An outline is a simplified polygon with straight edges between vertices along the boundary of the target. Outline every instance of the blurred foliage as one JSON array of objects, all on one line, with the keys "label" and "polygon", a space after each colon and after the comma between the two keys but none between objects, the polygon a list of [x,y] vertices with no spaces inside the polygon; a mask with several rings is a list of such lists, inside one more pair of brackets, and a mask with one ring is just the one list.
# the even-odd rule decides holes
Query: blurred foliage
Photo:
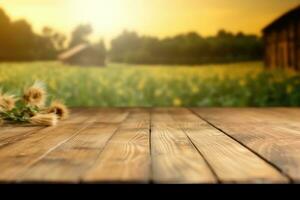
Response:
[{"label": "blurred foliage", "polygon": [[[33,32],[31,25],[25,20],[11,21],[8,15],[0,8],[0,61],[25,61],[48,60],[55,60],[58,54],[64,51],[77,45],[82,43],[89,44],[88,36],[92,33],[92,27],[88,24],[82,24],[76,27],[72,33],[68,47],[65,45],[67,38],[65,35],[55,31],[49,27],[44,27],[41,34],[37,34]],[[99,56],[105,58],[106,54],[105,46],[103,41],[99,39],[99,42],[91,45],[98,53]]]},{"label": "blurred foliage", "polygon": [[[124,31],[121,35],[111,41],[111,48],[108,56],[111,61],[116,62],[139,64],[184,64],[191,65],[211,63],[221,63],[260,60],[261,60],[263,53],[262,39],[254,35],[248,35],[241,33],[234,34],[220,29],[216,36],[208,37],[203,37],[196,33],[192,32],[162,39],[154,37],[140,36],[137,33]],[[48,27],[43,28],[42,34],[34,33],[30,24],[26,20],[12,21],[0,7],[0,61],[22,61],[45,60],[52,60],[56,59],[58,54],[79,44],[90,44],[95,51],[99,52],[96,54],[106,59],[107,52],[103,40],[95,44],[91,44],[88,38],[93,31],[92,25],[86,24],[81,24],[75,28],[71,34],[69,44],[65,45],[67,39],[65,35],[57,32]]]},{"label": "blurred foliage", "polygon": [[[97,42],[91,43],[88,39],[88,37],[92,34],[93,30],[90,24],[82,24],[78,26],[77,26],[72,33],[71,39],[69,44],[68,49],[71,49],[77,46],[78,45],[86,44],[90,46],[89,53],[88,53],[91,57],[92,55],[93,60],[101,60],[101,63],[103,60],[103,65],[104,65],[106,58],[107,51],[105,45],[104,41],[101,39]],[[83,57],[81,56],[77,57],[77,59],[75,55],[75,59],[74,57],[73,60],[80,59]],[[85,57],[84,60],[87,60]],[[88,62],[91,63],[91,61]]]},{"label": "blurred foliage", "polygon": [[0,64],[0,86],[6,91],[20,92],[26,85],[30,85],[35,80],[39,80],[43,81],[47,84],[51,99],[56,98],[63,100],[70,106],[116,106],[120,107],[125,106],[300,106],[300,74],[292,71],[281,71],[277,70],[269,71],[264,70],[261,62],[255,62],[221,65],[208,65],[199,67],[179,66],[152,66],[115,64],[111,64],[105,68],[89,67],[85,68],[77,67],[70,67],[54,62],[31,62],[26,63],[6,63]]},{"label": "blurred foliage", "polygon": [[56,58],[57,53],[58,53],[62,50],[64,41],[66,40],[65,36],[61,33],[55,32],[49,27],[45,27],[43,30],[43,34],[40,35],[33,32],[31,25],[25,20],[11,21],[4,11],[0,7],[0,61],[14,61],[37,60],[48,60]]},{"label": "blurred foliage", "polygon": [[134,32],[129,32],[125,31],[111,42],[111,47],[110,56],[112,61],[118,62],[148,64],[192,64],[215,63],[238,62],[242,61],[261,60],[263,53],[263,44],[261,38],[254,35],[246,35],[241,32],[236,34],[220,30],[216,36],[210,37],[203,37],[193,32],[163,39],[159,39],[155,37],[140,36]]},{"label": "blurred foliage", "polygon": [[77,26],[72,33],[71,39],[70,41],[69,48],[71,48],[84,43],[84,44],[89,43],[88,39],[87,38],[93,31],[91,25],[87,24],[82,24],[78,26]]}]

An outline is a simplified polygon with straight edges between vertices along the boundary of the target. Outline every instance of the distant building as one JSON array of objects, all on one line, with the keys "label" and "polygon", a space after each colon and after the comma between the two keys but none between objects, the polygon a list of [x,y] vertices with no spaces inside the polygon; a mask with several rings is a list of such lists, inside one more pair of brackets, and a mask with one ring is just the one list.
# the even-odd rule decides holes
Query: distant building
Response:
[{"label": "distant building", "polygon": [[67,64],[83,66],[104,66],[105,64],[105,55],[101,55],[101,52],[99,52],[94,48],[90,45],[86,44],[80,44],[62,53],[58,56],[58,59],[62,62]]},{"label": "distant building", "polygon": [[300,6],[296,7],[296,8],[285,14],[279,18],[263,29],[263,32],[265,44],[265,63],[267,67],[274,68],[276,67],[281,68],[292,68],[300,70]]}]

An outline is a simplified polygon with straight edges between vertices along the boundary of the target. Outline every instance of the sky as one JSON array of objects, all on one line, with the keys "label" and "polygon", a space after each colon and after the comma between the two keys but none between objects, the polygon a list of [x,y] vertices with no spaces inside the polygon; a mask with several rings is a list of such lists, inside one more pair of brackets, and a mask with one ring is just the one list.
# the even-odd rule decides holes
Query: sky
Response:
[{"label": "sky", "polygon": [[290,9],[300,4],[300,0],[0,0],[0,6],[11,16],[13,20],[24,18],[32,24],[33,28],[36,32],[41,32],[43,26],[49,26],[56,30],[69,34],[75,26],[81,23],[90,23],[94,29],[93,38],[102,37],[106,42],[115,37],[124,30],[133,30],[143,35],[151,35],[161,37],[171,36],[180,33],[195,31],[204,36],[213,35],[220,29],[225,29],[235,32],[242,31],[247,33],[260,34],[262,28],[279,16]]}]

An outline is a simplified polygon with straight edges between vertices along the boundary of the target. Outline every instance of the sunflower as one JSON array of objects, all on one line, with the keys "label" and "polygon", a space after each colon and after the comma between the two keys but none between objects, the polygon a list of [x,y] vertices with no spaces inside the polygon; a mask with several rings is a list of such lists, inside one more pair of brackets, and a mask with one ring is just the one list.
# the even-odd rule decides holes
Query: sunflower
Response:
[{"label": "sunflower", "polygon": [[23,98],[26,104],[33,106],[40,107],[38,108],[44,107],[46,100],[46,91],[43,83],[39,82],[35,82],[32,86],[25,90],[24,93]]},{"label": "sunflower", "polygon": [[15,104],[16,100],[14,95],[5,94],[1,94],[1,90],[0,92],[0,112],[3,111],[1,112],[5,111],[9,111],[12,110],[15,106]]},{"label": "sunflower", "polygon": [[53,101],[50,106],[47,110],[46,112],[49,113],[53,113],[57,115],[59,119],[67,119],[69,115],[69,111],[67,107],[59,101]]}]

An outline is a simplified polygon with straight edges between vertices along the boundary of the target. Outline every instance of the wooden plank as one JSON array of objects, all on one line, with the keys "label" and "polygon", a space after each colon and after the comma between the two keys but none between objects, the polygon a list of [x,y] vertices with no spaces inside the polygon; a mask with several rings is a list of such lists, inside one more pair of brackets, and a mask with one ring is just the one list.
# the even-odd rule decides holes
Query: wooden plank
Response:
[{"label": "wooden plank", "polygon": [[80,177],[88,168],[92,166],[107,142],[116,130],[121,122],[127,117],[128,113],[127,111],[122,112],[113,112],[109,111],[109,113],[104,115],[101,117],[97,116],[97,119],[88,127],[79,132],[77,135],[55,149],[31,166],[21,175],[19,175],[19,181],[37,181],[60,182],[80,182]]},{"label": "wooden plank", "polygon": [[50,152],[73,137],[93,122],[97,120],[98,115],[102,116],[108,114],[100,110],[90,109],[85,109],[81,114],[66,121],[63,125],[59,125],[55,127],[49,127],[36,132],[36,133],[27,137],[22,140],[15,143],[8,145],[0,147],[0,172],[0,181],[13,181],[19,178],[19,175],[23,172],[30,166],[42,158]]},{"label": "wooden plank", "polygon": [[272,183],[276,182],[283,183],[289,180],[274,168],[249,150],[237,142],[199,118],[190,111],[186,109],[172,109],[170,112],[175,121],[181,124],[187,123],[191,121],[198,122],[203,125],[201,127],[197,126],[182,126],[182,128],[186,133],[213,169],[217,176],[221,182],[230,183],[234,182],[243,183]]},{"label": "wooden plank", "polygon": [[291,177],[294,181],[299,182],[300,178],[300,126],[299,121],[300,109],[291,109],[273,108],[265,109],[249,108],[241,109],[227,108],[225,109],[194,109],[194,111],[211,123],[252,150],[277,167],[284,173]]},{"label": "wooden plank", "polygon": [[83,181],[96,182],[142,182],[140,183],[149,182],[150,170],[150,144],[149,140],[150,118],[149,110],[144,109],[133,109],[128,118],[122,123],[120,127],[115,133],[108,143],[92,168],[88,170],[82,178]]},{"label": "wooden plank", "polygon": [[[283,183],[288,181],[287,175],[295,181],[299,181],[300,149],[300,109],[275,108],[269,109],[248,108],[238,109],[229,108],[223,109],[214,108],[210,109],[205,108],[189,110],[181,108],[153,109],[151,115],[149,109],[136,108],[130,109],[91,108],[89,109],[79,109],[77,114],[72,115],[70,119],[61,123],[56,127],[43,128],[6,125],[0,129],[0,181],[12,181],[71,182],[76,183],[80,181],[87,182],[148,182],[152,180],[156,183],[214,183],[218,180],[225,183],[236,182],[240,183],[257,182],[276,182]],[[283,175],[276,169],[283,170]],[[218,130],[215,126],[223,131]]]},{"label": "wooden plank", "polygon": [[216,179],[212,172],[203,158],[192,144],[184,132],[176,126],[176,122],[172,118],[167,109],[153,109],[151,116],[151,151],[152,163],[153,181],[156,183],[212,183],[216,182]]},{"label": "wooden plank", "polygon": [[[38,126],[34,126],[27,124],[20,124],[22,125],[16,124],[6,124],[2,126],[0,130],[0,146],[8,145],[12,143],[17,142],[28,137],[29,137],[29,135],[33,134],[40,130],[45,128],[46,127]],[[70,118],[73,119],[78,117],[82,111],[82,110],[75,109],[73,110],[72,110]],[[58,123],[61,125],[68,123],[70,123],[70,120],[66,120]]]},{"label": "wooden plank", "polygon": [[31,134],[33,134],[37,131],[44,128],[45,127],[40,127],[24,126],[17,125],[17,126],[8,128],[8,126],[4,127],[0,131],[0,146],[8,145],[8,144],[21,140]]}]

